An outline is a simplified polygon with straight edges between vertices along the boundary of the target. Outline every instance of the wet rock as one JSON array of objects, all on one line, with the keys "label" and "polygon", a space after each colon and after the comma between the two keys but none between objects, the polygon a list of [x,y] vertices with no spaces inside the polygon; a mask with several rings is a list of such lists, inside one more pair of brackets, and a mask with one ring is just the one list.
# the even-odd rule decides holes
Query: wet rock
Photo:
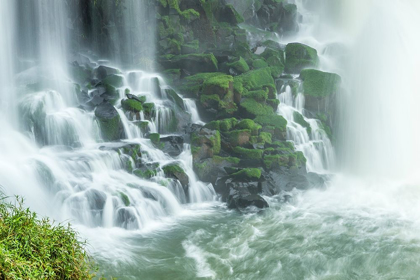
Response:
[{"label": "wet rock", "polygon": [[129,207],[124,207],[119,209],[118,208],[116,215],[116,222],[117,226],[127,229],[136,229],[139,227],[137,219],[133,208]]},{"label": "wet rock", "polygon": [[285,51],[286,59],[285,71],[288,73],[298,73],[305,68],[316,67],[318,66],[319,62],[317,51],[313,48],[303,44],[297,43],[289,43],[286,47]]},{"label": "wet rock", "polygon": [[106,200],[106,195],[104,192],[94,189],[90,189],[85,192],[85,195],[88,200],[89,205],[91,210],[96,211],[102,211],[104,208]]},{"label": "wet rock", "polygon": [[170,178],[176,179],[180,182],[184,189],[187,189],[189,184],[189,178],[188,176],[182,168],[177,164],[171,164],[167,165],[162,168],[166,176]]},{"label": "wet rock", "polygon": [[201,128],[199,132],[193,133],[191,137],[193,158],[197,160],[214,157],[214,155],[218,155],[221,149],[221,139],[220,132],[216,130],[212,130],[205,128]]},{"label": "wet rock", "polygon": [[160,149],[164,152],[168,154],[173,157],[178,156],[182,153],[183,149],[184,140],[182,136],[170,135],[172,136],[165,136],[160,138],[160,141],[163,145],[164,146]]},{"label": "wet rock", "polygon": [[106,141],[116,141],[125,138],[124,128],[119,115],[116,109],[109,103],[103,103],[96,107],[95,112],[95,116],[99,124],[101,131],[102,138]]}]

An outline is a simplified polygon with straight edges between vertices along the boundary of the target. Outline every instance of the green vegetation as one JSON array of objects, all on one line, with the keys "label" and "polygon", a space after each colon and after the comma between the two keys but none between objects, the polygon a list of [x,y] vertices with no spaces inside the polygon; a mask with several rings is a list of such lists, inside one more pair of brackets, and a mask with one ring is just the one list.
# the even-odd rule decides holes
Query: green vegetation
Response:
[{"label": "green vegetation", "polygon": [[231,63],[227,63],[227,66],[232,68],[238,72],[240,74],[247,72],[250,70],[249,66],[245,60],[241,57],[238,60]]},{"label": "green vegetation", "polygon": [[311,135],[311,129],[310,125],[299,112],[295,111],[293,114],[293,117],[294,121],[303,127],[307,129],[308,136],[309,135]]},{"label": "green vegetation", "polygon": [[286,63],[285,68],[286,72],[291,73],[299,73],[302,69],[310,67],[317,67],[319,62],[317,51],[315,49],[303,44],[297,43],[291,43],[286,46],[285,52],[286,54]]},{"label": "green vegetation", "polygon": [[303,90],[305,95],[317,97],[322,97],[331,95],[337,92],[340,86],[341,82],[341,78],[338,74],[319,71],[320,70],[309,69],[301,70],[300,77],[303,81]]},{"label": "green vegetation", "polygon": [[38,219],[37,215],[29,210],[23,207],[23,201],[18,198],[15,204],[7,203],[3,197],[0,206],[0,279],[84,279],[93,279],[95,267],[85,250],[85,243],[78,241],[78,235],[69,225],[65,226],[60,224],[54,225],[47,219]]},{"label": "green vegetation", "polygon": [[122,100],[121,101],[121,105],[124,110],[134,112],[139,112],[143,110],[143,106],[142,103],[137,100],[133,99],[124,99]]},{"label": "green vegetation", "polygon": [[257,160],[262,159],[263,151],[264,150],[254,149],[249,149],[241,147],[236,147],[232,150],[241,158],[246,159],[253,159]]},{"label": "green vegetation", "polygon": [[240,103],[240,107],[241,107],[244,113],[244,116],[249,117],[255,118],[256,116],[267,115],[272,115],[274,112],[273,108],[267,105],[260,103],[254,99],[246,98]]},{"label": "green vegetation", "polygon": [[242,179],[247,179],[249,180],[258,179],[256,180],[260,179],[261,175],[261,170],[257,168],[246,168],[234,173],[231,175],[233,178]]}]

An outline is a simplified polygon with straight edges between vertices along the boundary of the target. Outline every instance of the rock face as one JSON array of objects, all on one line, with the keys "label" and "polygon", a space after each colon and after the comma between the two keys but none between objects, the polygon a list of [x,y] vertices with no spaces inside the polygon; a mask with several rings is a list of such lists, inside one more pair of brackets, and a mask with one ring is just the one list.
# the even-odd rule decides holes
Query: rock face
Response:
[{"label": "rock face", "polygon": [[[310,116],[321,120],[323,129],[331,136],[335,111],[335,96],[339,89],[340,79],[338,75],[316,70],[319,63],[318,53],[314,48],[297,42],[283,45],[275,41],[272,31],[283,37],[296,33],[300,16],[295,5],[279,0],[157,0],[144,2],[155,7],[158,15],[156,19],[156,70],[163,74],[169,86],[161,86],[160,78],[155,78],[151,83],[153,95],[162,99],[162,103],[169,107],[164,116],[168,122],[163,129],[158,121],[159,133],[150,133],[148,121],[157,120],[161,121],[161,104],[152,104],[146,95],[134,95],[126,88],[124,97],[118,105],[124,80],[119,71],[111,67],[74,63],[72,74],[80,85],[77,95],[83,108],[95,112],[104,141],[118,141],[125,137],[120,117],[114,106],[121,107],[128,119],[139,126],[144,135],[149,138],[154,147],[174,157],[179,156],[184,148],[184,143],[190,143],[193,157],[193,168],[200,180],[213,184],[217,192],[230,208],[245,208],[251,206],[264,209],[269,206],[263,196],[271,196],[297,188],[304,189],[323,184],[323,178],[307,172],[305,156],[287,138],[287,120],[276,113],[280,102],[277,94],[283,87],[290,87],[293,96],[303,93],[306,99],[304,111],[293,113],[293,119],[311,133],[311,127],[303,116]],[[117,147],[127,171],[143,179],[150,179],[163,172],[167,178],[179,181],[184,190],[188,190],[190,179],[179,163],[172,163],[161,166],[157,163],[142,163],[140,147],[125,147]],[[110,13],[100,3],[96,8],[88,5],[87,10],[112,16],[102,18],[104,26],[120,26],[122,20],[120,16],[121,9],[126,9],[123,2]],[[189,124],[190,116],[186,113],[187,105],[180,96],[195,99],[201,118],[207,125]],[[130,202],[121,197],[127,207],[121,209],[116,218],[123,227],[130,227],[132,213],[129,207]],[[127,76],[127,82],[134,90],[138,77],[135,72]],[[106,42],[110,41],[106,33],[98,35]],[[110,46],[104,46],[98,53],[105,54]],[[135,59],[144,62],[147,58],[141,55]],[[247,34],[252,34],[252,45],[248,42]]]},{"label": "rock face", "polygon": [[109,103],[103,103],[95,109],[95,116],[99,124],[101,131],[102,138],[106,141],[116,141],[125,138],[125,134],[123,126],[119,115],[116,109]]}]

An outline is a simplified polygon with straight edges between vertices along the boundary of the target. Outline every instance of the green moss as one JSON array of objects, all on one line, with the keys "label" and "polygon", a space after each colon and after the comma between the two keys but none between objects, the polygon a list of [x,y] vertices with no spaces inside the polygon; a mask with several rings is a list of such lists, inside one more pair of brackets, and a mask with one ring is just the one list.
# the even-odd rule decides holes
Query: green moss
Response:
[{"label": "green moss", "polygon": [[85,251],[85,242],[80,242],[78,234],[68,225],[57,224],[45,218],[40,220],[36,214],[30,210],[23,207],[23,200],[20,199],[14,204],[6,202],[4,197],[0,204],[0,235],[1,241],[0,260],[0,279],[93,279],[95,268],[92,261]]},{"label": "green moss", "polygon": [[155,108],[155,104],[153,103],[144,103],[143,105],[144,111],[146,115],[153,116],[154,114]]},{"label": "green moss", "polygon": [[139,112],[143,110],[143,106],[142,103],[137,100],[133,99],[123,99],[122,101],[121,99],[121,104],[122,108],[126,111],[137,112]]},{"label": "green moss", "polygon": [[160,134],[158,133],[151,133],[150,135],[149,133],[149,138],[153,144],[159,144],[160,142]]},{"label": "green moss", "polygon": [[271,126],[280,130],[281,131],[286,131],[287,122],[285,118],[284,120],[284,117],[277,115],[273,115],[269,116],[258,116],[254,121],[262,125],[263,126]]},{"label": "green moss", "polygon": [[231,177],[239,179],[253,180],[257,180],[261,178],[261,170],[257,168],[246,168],[232,174]]},{"label": "green moss", "polygon": [[114,74],[107,76],[102,82],[103,84],[110,85],[117,88],[123,86],[123,77],[119,75]]},{"label": "green moss", "polygon": [[211,137],[210,138],[210,139],[212,143],[212,147],[214,155],[216,155],[220,153],[221,147],[221,138],[220,133],[219,131],[215,131],[215,135]]},{"label": "green moss", "polygon": [[228,142],[233,146],[241,146],[248,143],[251,136],[251,130],[249,129],[243,129],[241,130],[236,130],[229,132],[227,132],[224,134],[227,139]]},{"label": "green moss", "polygon": [[263,151],[264,150],[254,149],[249,149],[241,147],[238,146],[238,147],[233,148],[234,153],[236,153],[240,158],[247,159],[252,159],[257,160],[262,159]]},{"label": "green moss", "polygon": [[278,107],[280,103],[281,102],[277,99],[268,99],[267,98],[266,103],[270,106],[275,110],[277,110]]},{"label": "green moss", "polygon": [[249,66],[245,60],[241,57],[236,61],[231,63],[227,63],[227,66],[232,68],[238,72],[240,74],[247,72],[250,70]]},{"label": "green moss", "polygon": [[221,120],[215,121],[213,121],[205,125],[205,127],[214,130],[218,130],[224,132],[226,132],[232,129],[238,122],[239,121],[235,118],[230,118]]},{"label": "green moss", "polygon": [[[273,78],[271,74],[271,71],[269,67],[265,68],[264,68],[251,71],[248,72],[236,77],[235,78],[237,84],[241,83],[243,88],[247,89],[248,90],[255,90],[263,88],[265,86],[271,87],[271,88],[275,89],[274,79]],[[239,88],[239,85],[236,85],[235,88]]]},{"label": "green moss", "polygon": [[294,121],[303,127],[307,129],[308,136],[309,135],[311,135],[311,127],[310,125],[299,112],[295,111],[293,114],[293,117]]},{"label": "green moss", "polygon": [[317,51],[315,49],[303,44],[297,43],[291,43],[287,45],[285,50],[286,54],[286,63],[285,70],[289,73],[299,73],[303,68],[316,67],[318,66],[319,62]]},{"label": "green moss", "polygon": [[262,59],[257,59],[253,61],[252,64],[253,69],[259,69],[263,68],[268,67],[268,63],[264,60]]},{"label": "green moss", "polygon": [[289,165],[289,155],[265,155],[263,161],[265,168],[270,169],[282,167],[288,167]]},{"label": "green moss", "polygon": [[268,97],[268,89],[266,88],[264,89],[252,91],[248,91],[241,96],[244,98],[251,98],[259,102],[265,102]]},{"label": "green moss", "polygon": [[221,98],[228,93],[229,89],[233,86],[233,77],[229,75],[220,75],[216,76],[213,76],[206,79],[203,84],[203,94],[218,94]]},{"label": "green moss", "polygon": [[123,192],[119,192],[119,195],[125,206],[129,206],[130,205],[130,201],[128,196],[124,193]]},{"label": "green moss", "polygon": [[317,97],[322,97],[331,95],[337,92],[340,86],[341,82],[341,78],[338,74],[323,72],[318,70],[310,69],[306,69],[301,71],[300,77],[303,81],[303,90],[305,95]]},{"label": "green moss", "polygon": [[236,126],[237,129],[247,129],[251,130],[253,136],[254,135],[258,135],[258,133],[261,128],[261,126],[260,125],[255,123],[253,120],[249,119],[244,119],[240,121]]},{"label": "green moss", "polygon": [[226,161],[235,165],[239,164],[240,160],[239,158],[233,157],[226,157],[214,156],[213,158],[213,162],[217,164],[219,164],[223,162],[224,161]]},{"label": "green moss", "polygon": [[180,88],[184,92],[197,96],[199,95],[199,92],[201,92],[204,81],[213,77],[220,76],[224,76],[227,74],[215,72],[217,73],[200,73],[192,76],[186,77],[183,81],[183,83]]},{"label": "green moss", "polygon": [[272,135],[269,133],[265,132],[261,132],[258,138],[258,142],[261,143],[267,143],[271,144],[272,142]]},{"label": "green moss", "polygon": [[200,99],[200,103],[201,103],[203,107],[208,108],[213,108],[217,109],[219,106],[220,100],[221,102],[219,95],[215,94],[211,95],[201,95]]},{"label": "green moss", "polygon": [[149,179],[156,176],[157,174],[157,173],[156,169],[147,169],[143,170],[139,169],[137,169],[133,171],[133,174],[140,178],[147,179]]},{"label": "green moss", "polygon": [[245,98],[240,104],[240,106],[243,112],[246,117],[253,117],[267,115],[272,115],[274,112],[273,108],[264,104],[260,103],[253,99],[249,98]]}]

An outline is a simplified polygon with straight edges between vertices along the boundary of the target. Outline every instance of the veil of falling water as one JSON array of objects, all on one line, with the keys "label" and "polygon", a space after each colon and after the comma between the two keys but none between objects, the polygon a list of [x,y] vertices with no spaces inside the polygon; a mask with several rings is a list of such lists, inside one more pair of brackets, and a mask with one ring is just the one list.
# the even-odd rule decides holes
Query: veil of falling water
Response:
[{"label": "veil of falling water", "polygon": [[[51,216],[60,221],[66,219],[88,227],[120,227],[130,229],[142,229],[162,218],[180,213],[185,203],[194,203],[213,200],[215,195],[212,186],[198,182],[192,169],[190,146],[185,145],[180,156],[172,157],[155,148],[132,121],[137,121],[117,108],[122,120],[127,138],[123,143],[103,143],[94,114],[79,108],[73,82],[70,77],[68,67],[70,58],[66,1],[7,1],[0,2],[1,26],[2,35],[0,48],[1,68],[1,102],[3,110],[1,140],[1,162],[0,183],[6,195],[21,194],[30,206],[42,214]],[[159,75],[138,70],[132,71],[121,70],[125,86],[119,90],[123,99],[124,88],[129,88],[131,92],[145,95],[148,101],[156,103],[156,110],[148,125],[151,132],[165,133],[172,114],[165,96],[155,94],[154,81],[160,81],[159,91],[163,94],[168,87]],[[141,179],[123,170],[128,158],[119,151],[127,144],[137,145],[140,149],[146,164],[159,164],[157,175],[149,180]],[[184,190],[178,180],[165,178],[161,166],[177,162],[188,174],[190,183],[188,190]],[[132,1],[126,20],[136,21],[130,25],[139,29],[144,22],[140,17],[148,11],[138,1]],[[194,103],[189,100],[184,100],[192,122],[200,122]],[[20,126],[13,126],[13,110],[17,111]],[[137,48],[139,42],[132,39],[129,48]],[[127,33],[119,40],[129,40]],[[14,25],[19,34],[15,39]],[[144,52],[154,48],[149,45]],[[22,16],[21,21],[14,14]],[[94,65],[99,66],[96,62],[90,61]],[[140,120],[147,121],[141,115]],[[16,86],[10,83],[15,80]],[[130,36],[134,30],[129,30]],[[154,41],[149,38],[146,42]]]}]

